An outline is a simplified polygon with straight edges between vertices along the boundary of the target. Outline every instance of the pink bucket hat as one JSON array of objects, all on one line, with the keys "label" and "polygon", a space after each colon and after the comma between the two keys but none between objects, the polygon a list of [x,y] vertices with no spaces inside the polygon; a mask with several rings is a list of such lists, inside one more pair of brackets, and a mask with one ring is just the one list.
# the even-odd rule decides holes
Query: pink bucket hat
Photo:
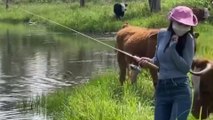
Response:
[{"label": "pink bucket hat", "polygon": [[171,20],[181,23],[185,25],[192,26],[196,26],[198,23],[197,17],[195,16],[193,12],[189,7],[183,6],[178,6],[174,8],[173,8],[170,13],[168,19]]}]

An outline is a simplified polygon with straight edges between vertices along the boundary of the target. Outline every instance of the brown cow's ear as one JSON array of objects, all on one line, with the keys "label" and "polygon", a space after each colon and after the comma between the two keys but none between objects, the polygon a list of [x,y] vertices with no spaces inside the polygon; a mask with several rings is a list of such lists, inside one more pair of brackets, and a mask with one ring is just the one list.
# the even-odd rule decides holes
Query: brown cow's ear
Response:
[{"label": "brown cow's ear", "polygon": [[122,28],[128,27],[129,26],[128,22],[125,22],[122,26]]},{"label": "brown cow's ear", "polygon": [[[212,69],[213,66],[212,65],[208,60],[204,59],[193,59],[193,62],[191,67],[192,69],[190,72],[191,74],[199,76],[204,74],[208,72],[208,71]],[[200,70],[202,71],[191,71],[195,68],[194,67],[202,69]]]}]

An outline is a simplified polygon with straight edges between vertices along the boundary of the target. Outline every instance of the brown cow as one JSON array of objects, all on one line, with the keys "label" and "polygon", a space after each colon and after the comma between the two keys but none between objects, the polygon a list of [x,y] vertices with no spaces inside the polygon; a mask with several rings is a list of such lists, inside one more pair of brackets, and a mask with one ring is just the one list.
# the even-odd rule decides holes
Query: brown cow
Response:
[{"label": "brown cow", "polygon": [[[205,119],[210,115],[208,114],[213,113],[213,62],[205,59],[195,59],[193,62],[192,66],[192,70],[194,70],[190,72],[193,74],[192,77],[193,85],[195,90],[194,91],[194,96],[192,109],[192,113],[194,117],[199,118],[201,107],[202,107],[201,119]],[[193,72],[193,71],[197,71],[198,72]]]},{"label": "brown cow", "polygon": [[[156,47],[157,39],[157,33],[158,33],[160,29],[155,29],[143,28],[129,25],[126,23],[121,30],[118,31],[116,37],[116,44],[117,48],[124,51],[136,56],[141,57],[148,57],[152,58],[154,55]],[[119,78],[121,85],[124,83],[126,75],[126,70],[130,71],[129,70],[129,64],[132,63],[136,65],[137,65],[136,61],[129,57],[128,57],[122,53],[118,52],[117,55],[117,59],[120,71],[120,75]],[[157,82],[157,70],[153,68],[149,68],[150,72],[153,82],[154,87],[156,86]],[[132,81],[133,84],[136,80],[137,75],[133,74],[130,77]],[[195,38],[199,37],[199,33],[194,33]]]},{"label": "brown cow", "polygon": [[[125,51],[133,55],[135,55],[141,57],[150,57],[150,58],[154,56],[156,43],[157,39],[157,34],[159,31],[159,29],[151,29],[138,27],[125,24],[122,29],[117,32],[116,36],[117,48],[121,50]],[[129,70],[129,68],[128,66],[130,63],[137,64],[136,61],[129,57],[124,55],[123,53],[118,52],[117,55],[118,64],[120,69],[120,78],[119,78],[121,85],[124,83],[126,75],[126,69]],[[156,85],[157,75],[157,71],[154,69],[150,69],[150,72],[153,80],[154,86]],[[136,80],[136,78],[133,76],[130,77],[135,79],[131,79],[133,84]]]}]

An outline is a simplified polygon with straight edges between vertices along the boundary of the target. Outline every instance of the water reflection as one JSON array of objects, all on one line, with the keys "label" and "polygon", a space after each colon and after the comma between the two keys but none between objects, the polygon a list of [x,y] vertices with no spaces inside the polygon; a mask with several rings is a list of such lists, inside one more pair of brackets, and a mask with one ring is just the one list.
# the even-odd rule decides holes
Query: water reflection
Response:
[{"label": "water reflection", "polygon": [[54,91],[55,89],[73,85],[74,84],[82,83],[88,81],[91,75],[103,72],[108,68],[116,68],[116,58],[114,50],[112,50],[99,44],[77,35],[72,33],[73,34],[54,33],[48,32],[40,26],[16,25],[10,25],[0,24],[1,28],[0,29],[0,119],[5,119],[10,120],[14,119],[19,120],[30,119],[43,120],[49,118],[42,114],[34,113],[31,111],[21,111],[16,108],[16,104],[21,101],[25,99],[30,99],[38,95],[44,94],[48,92]]}]

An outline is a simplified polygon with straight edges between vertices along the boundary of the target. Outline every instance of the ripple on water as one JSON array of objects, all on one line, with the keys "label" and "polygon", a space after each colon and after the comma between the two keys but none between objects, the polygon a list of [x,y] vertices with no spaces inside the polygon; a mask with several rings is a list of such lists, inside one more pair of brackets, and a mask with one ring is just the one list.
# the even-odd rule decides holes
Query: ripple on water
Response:
[{"label": "ripple on water", "polygon": [[43,114],[37,113],[35,113],[31,111],[32,112],[28,111],[21,111],[17,109],[12,109],[14,110],[4,111],[0,111],[0,118],[5,118],[0,120],[50,120],[52,119],[45,114],[44,113],[46,112],[41,113]]}]

